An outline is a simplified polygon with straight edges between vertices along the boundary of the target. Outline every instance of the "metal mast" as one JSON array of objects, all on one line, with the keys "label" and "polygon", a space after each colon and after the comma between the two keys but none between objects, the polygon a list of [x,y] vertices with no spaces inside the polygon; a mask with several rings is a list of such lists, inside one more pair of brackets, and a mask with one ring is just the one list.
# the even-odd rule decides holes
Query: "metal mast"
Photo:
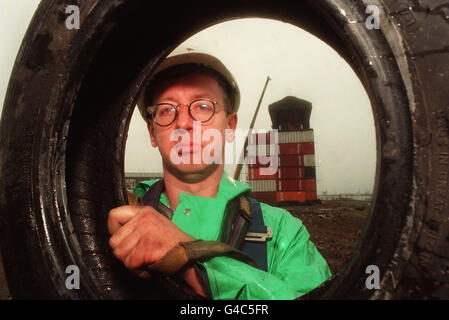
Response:
[{"label": "metal mast", "polygon": [[271,79],[268,75],[267,79],[265,84],[261,95],[259,101],[249,128],[248,134],[246,137],[242,152],[238,163],[234,173],[234,178],[235,180],[239,180],[239,178],[241,171],[244,159],[246,158],[249,134],[251,134],[253,128],[260,108],[268,83]]}]

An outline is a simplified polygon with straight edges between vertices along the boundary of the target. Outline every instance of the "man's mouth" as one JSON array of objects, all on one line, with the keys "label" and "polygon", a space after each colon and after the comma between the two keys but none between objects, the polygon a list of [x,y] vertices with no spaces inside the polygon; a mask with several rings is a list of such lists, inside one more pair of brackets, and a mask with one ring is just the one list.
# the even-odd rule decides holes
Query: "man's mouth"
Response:
[{"label": "man's mouth", "polygon": [[194,153],[202,151],[201,150],[201,145],[191,143],[191,144],[180,145],[176,146],[178,147],[178,154]]}]

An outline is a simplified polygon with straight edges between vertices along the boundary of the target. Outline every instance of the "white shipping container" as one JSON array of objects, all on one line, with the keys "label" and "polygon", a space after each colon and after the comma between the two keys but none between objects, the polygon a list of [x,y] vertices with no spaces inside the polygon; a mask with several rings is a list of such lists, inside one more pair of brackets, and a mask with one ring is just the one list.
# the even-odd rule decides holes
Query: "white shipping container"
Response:
[{"label": "white shipping container", "polygon": [[248,180],[247,183],[252,189],[253,192],[275,192],[276,190],[276,181],[277,180],[273,179],[265,180]]},{"label": "white shipping container", "polygon": [[309,129],[311,130],[297,131],[290,131],[278,132],[278,142],[281,143],[297,143],[314,142],[314,133],[313,129]]},{"label": "white shipping container", "polygon": [[287,143],[285,142],[287,139],[287,132],[278,132],[278,142],[281,143]]},{"label": "white shipping container", "polygon": [[303,156],[303,163],[305,167],[315,167],[315,155],[313,154],[306,154],[304,155]]},{"label": "white shipping container", "polygon": [[287,132],[278,132],[278,142],[281,143],[290,143],[291,139],[291,132],[289,131],[285,131]]},{"label": "white shipping container", "polygon": [[313,142],[314,142],[314,133],[313,129],[311,129],[309,130],[301,131],[301,141],[299,141],[300,143]]}]

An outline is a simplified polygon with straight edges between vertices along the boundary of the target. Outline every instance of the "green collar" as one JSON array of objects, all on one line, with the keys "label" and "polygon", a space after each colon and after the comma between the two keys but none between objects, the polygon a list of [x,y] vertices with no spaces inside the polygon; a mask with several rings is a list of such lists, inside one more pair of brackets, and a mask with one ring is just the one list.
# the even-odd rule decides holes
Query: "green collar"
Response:
[{"label": "green collar", "polygon": [[[218,240],[220,235],[222,221],[224,212],[228,201],[241,194],[250,192],[251,188],[243,183],[230,178],[225,171],[220,180],[219,189],[215,197],[205,197],[184,193],[179,193],[179,203],[173,215],[172,221],[185,232],[198,239],[209,240]],[[143,181],[135,188],[135,193],[142,196],[156,180]],[[167,199],[163,193],[161,196],[161,202],[167,205]]]},{"label": "green collar", "polygon": [[[217,193],[216,197],[221,194],[225,199],[230,200],[239,195],[243,193],[249,193],[251,190],[251,188],[245,184],[239,181],[235,180],[231,177],[224,171],[222,176],[220,180],[218,193]],[[148,191],[149,187],[159,180],[156,179],[152,180],[140,181],[134,190],[134,193],[142,197],[145,192]],[[164,200],[166,205],[166,199],[164,194],[161,195],[161,201]],[[200,196],[191,195],[190,196],[198,197]],[[180,197],[184,193],[180,193]]]}]

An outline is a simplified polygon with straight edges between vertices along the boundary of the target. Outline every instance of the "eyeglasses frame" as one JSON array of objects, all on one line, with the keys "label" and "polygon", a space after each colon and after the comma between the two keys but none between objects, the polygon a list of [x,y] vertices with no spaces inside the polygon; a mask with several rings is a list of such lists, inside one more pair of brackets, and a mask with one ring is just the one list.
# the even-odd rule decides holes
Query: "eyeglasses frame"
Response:
[{"label": "eyeglasses frame", "polygon": [[[228,113],[222,105],[216,101],[208,99],[202,98],[198,99],[196,99],[191,102],[187,105],[185,104],[181,104],[175,105],[171,103],[166,102],[153,105],[150,106],[146,108],[147,113],[152,116],[148,119],[150,120],[159,126],[163,127],[167,127],[173,124],[176,120],[178,116],[180,106],[187,106],[190,117],[195,121],[200,121],[202,124],[211,120],[215,114],[216,110],[216,105],[218,105],[223,108],[224,111],[228,114]],[[159,105],[169,105],[173,106],[174,109],[175,107],[175,116],[171,122],[169,124],[163,125],[154,120],[153,112],[151,112],[150,108],[154,108],[155,111],[156,109]],[[207,101],[212,103],[213,107],[213,111],[209,119],[201,121],[194,118],[191,112],[191,107],[193,103],[197,102],[198,101]]]}]

